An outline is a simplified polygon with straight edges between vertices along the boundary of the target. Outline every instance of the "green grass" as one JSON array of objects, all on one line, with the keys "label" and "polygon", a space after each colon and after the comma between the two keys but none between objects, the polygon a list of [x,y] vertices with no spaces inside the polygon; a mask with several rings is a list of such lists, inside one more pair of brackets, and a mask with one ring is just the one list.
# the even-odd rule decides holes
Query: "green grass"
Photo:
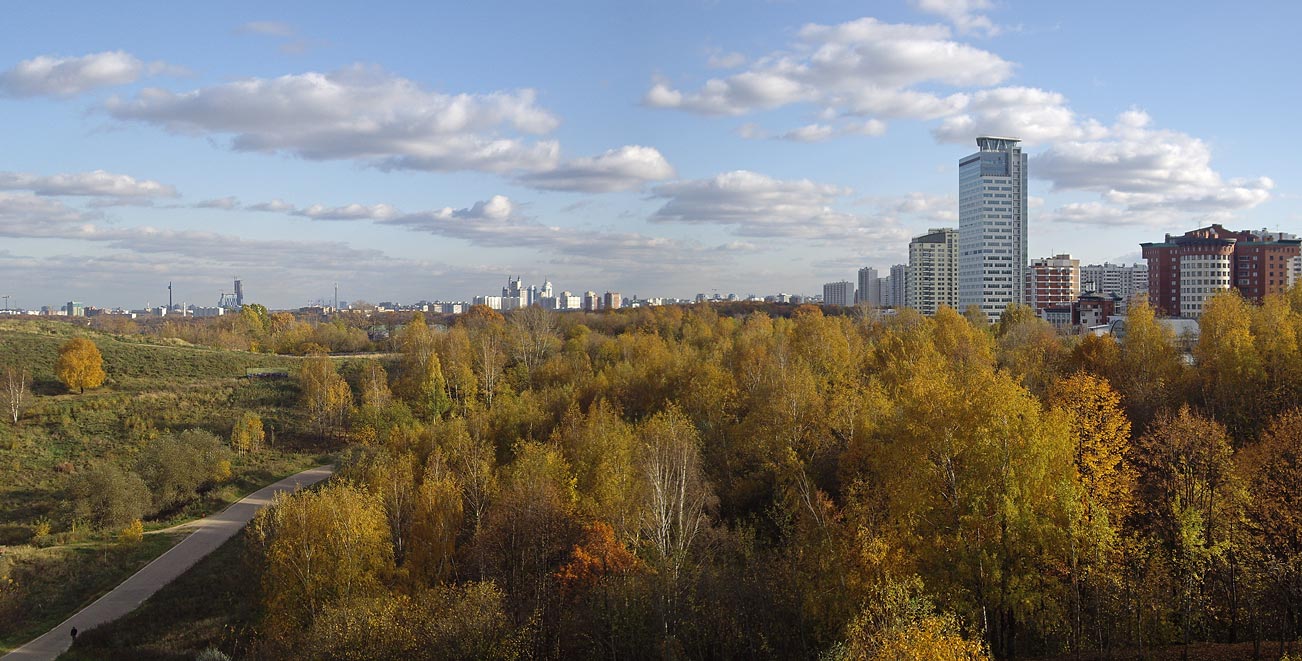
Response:
[{"label": "green grass", "polygon": [[[174,543],[174,534],[150,534],[137,550],[121,551],[73,520],[67,497],[74,475],[97,461],[110,461],[130,470],[143,446],[159,434],[200,427],[226,439],[235,420],[247,410],[260,415],[268,432],[268,450],[232,460],[233,478],[179,509],[146,520],[147,530],[158,530],[211,514],[266,484],[322,462],[323,447],[306,433],[297,406],[299,391],[294,379],[242,379],[248,369],[296,370],[301,359],[193,346],[183,342],[132,335],[110,335],[55,321],[0,320],[0,366],[13,363],[28,369],[33,376],[35,400],[16,427],[0,421],[0,578],[7,572],[19,581],[19,589],[0,593],[0,648],[29,640],[89,603]],[[59,348],[72,336],[87,336],[100,348],[109,379],[103,387],[81,394],[68,394],[53,373]],[[37,521],[49,522],[51,533],[41,549],[30,545]]]},{"label": "green grass", "polygon": [[41,635],[76,611],[88,605],[180,541],[185,536],[178,534],[147,535],[143,542],[134,548],[122,549],[112,542],[100,541],[47,548],[19,547],[6,553],[3,560],[10,565],[9,573],[18,584],[15,594],[0,599],[0,654]]},{"label": "green grass", "polygon": [[180,577],[160,590],[129,615],[79,636],[71,649],[58,658],[76,660],[172,660],[191,659],[211,644],[229,653],[243,651],[251,637],[250,632],[258,617],[258,590],[245,566],[245,537],[241,534],[235,536]]}]

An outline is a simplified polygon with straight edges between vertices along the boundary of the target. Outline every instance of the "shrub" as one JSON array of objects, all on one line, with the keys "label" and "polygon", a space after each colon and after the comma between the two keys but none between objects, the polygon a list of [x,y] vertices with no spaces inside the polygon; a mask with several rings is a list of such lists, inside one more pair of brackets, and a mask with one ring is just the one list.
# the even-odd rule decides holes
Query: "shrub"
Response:
[{"label": "shrub", "polygon": [[140,544],[143,540],[144,529],[141,519],[135,519],[120,531],[118,537],[119,544],[124,547],[133,547]]},{"label": "shrub", "polygon": [[227,460],[228,453],[221,441],[209,432],[192,429],[179,434],[162,436],[146,445],[137,462],[136,469],[150,489],[156,510],[163,510],[182,505],[194,499],[201,488],[219,475],[220,462]]},{"label": "shrub", "polygon": [[195,661],[231,661],[231,657],[223,652],[214,647],[208,647],[195,656]]},{"label": "shrub", "polygon": [[102,462],[79,474],[74,480],[71,487],[73,516],[89,521],[98,528],[113,528],[124,526],[133,520],[142,518],[150,505],[150,492],[144,481],[136,474],[122,469],[112,463]]}]

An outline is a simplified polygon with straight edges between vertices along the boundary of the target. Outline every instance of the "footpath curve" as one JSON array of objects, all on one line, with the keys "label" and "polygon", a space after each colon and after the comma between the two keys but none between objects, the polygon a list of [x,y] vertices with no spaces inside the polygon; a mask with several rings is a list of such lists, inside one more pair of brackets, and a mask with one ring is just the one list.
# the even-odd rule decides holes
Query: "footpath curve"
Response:
[{"label": "footpath curve", "polygon": [[132,611],[161,588],[175,579],[244,528],[259,510],[269,504],[275,494],[309,486],[328,478],[335,470],[335,466],[327,465],[312,468],[282,479],[249,495],[214,515],[186,524],[194,532],[116,587],[45,634],[1,657],[0,661],[52,661],[72,645],[71,630],[75,627],[80,633],[117,619]]}]

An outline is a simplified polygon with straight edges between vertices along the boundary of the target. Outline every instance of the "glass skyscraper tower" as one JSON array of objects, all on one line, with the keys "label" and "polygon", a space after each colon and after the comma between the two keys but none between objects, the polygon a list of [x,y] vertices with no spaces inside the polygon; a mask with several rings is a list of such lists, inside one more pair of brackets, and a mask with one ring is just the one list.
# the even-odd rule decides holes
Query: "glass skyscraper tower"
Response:
[{"label": "glass skyscraper tower", "polygon": [[976,304],[991,322],[995,321],[1009,303],[1023,303],[1025,299],[1028,258],[1027,239],[1027,158],[1020,148],[1018,138],[983,136],[977,138],[978,152],[959,161],[959,311]]}]

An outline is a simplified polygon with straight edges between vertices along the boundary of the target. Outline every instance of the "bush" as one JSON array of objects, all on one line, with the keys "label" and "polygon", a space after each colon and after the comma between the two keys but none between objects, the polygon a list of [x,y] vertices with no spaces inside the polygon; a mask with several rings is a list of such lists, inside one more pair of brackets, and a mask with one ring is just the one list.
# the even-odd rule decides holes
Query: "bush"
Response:
[{"label": "bush", "polygon": [[111,463],[101,462],[75,477],[71,487],[72,510],[75,517],[89,521],[98,528],[119,528],[143,516],[148,509],[151,499],[149,490],[144,481],[136,474],[126,471]]},{"label": "bush", "polygon": [[195,656],[195,661],[231,661],[231,657],[223,652],[214,647],[208,647]]},{"label": "bush", "polygon": [[221,441],[214,435],[206,431],[191,429],[178,434],[162,436],[146,445],[137,462],[136,469],[152,492],[154,509],[164,510],[182,505],[194,499],[201,488],[219,476],[221,462],[228,461],[228,452]]},{"label": "bush", "polygon": [[133,547],[140,544],[143,540],[144,531],[141,519],[136,519],[126,526],[119,532],[118,539],[119,544],[124,547]]}]

